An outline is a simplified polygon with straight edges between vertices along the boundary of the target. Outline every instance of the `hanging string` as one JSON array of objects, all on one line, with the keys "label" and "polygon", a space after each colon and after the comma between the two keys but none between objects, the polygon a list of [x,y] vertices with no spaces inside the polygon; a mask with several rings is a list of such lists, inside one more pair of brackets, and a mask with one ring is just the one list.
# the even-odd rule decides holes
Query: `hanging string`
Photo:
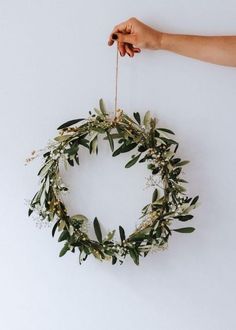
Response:
[{"label": "hanging string", "polygon": [[115,110],[115,116],[116,118],[118,108],[117,110],[118,96],[118,68],[119,60],[119,56],[118,41],[117,43],[116,59],[116,64],[115,79],[115,104],[114,108],[115,106],[114,112]]}]

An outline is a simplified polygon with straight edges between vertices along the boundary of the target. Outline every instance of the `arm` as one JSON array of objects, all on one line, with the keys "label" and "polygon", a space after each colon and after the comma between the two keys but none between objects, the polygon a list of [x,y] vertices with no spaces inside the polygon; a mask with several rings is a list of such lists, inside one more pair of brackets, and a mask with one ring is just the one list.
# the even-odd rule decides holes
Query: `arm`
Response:
[{"label": "arm", "polygon": [[140,53],[142,48],[157,50],[161,49],[173,52],[182,55],[194,58],[200,60],[216,64],[236,67],[236,36],[209,36],[187,35],[165,33],[154,29],[146,25],[135,18],[132,18],[114,27],[108,41],[108,45],[112,45],[116,39],[121,56],[125,56],[127,54],[131,57],[133,57],[135,53]]},{"label": "arm", "polygon": [[200,60],[216,64],[236,67],[236,36],[207,36],[185,35],[171,34],[163,33],[162,37],[161,48],[162,49],[174,52],[178,54],[194,58]]}]

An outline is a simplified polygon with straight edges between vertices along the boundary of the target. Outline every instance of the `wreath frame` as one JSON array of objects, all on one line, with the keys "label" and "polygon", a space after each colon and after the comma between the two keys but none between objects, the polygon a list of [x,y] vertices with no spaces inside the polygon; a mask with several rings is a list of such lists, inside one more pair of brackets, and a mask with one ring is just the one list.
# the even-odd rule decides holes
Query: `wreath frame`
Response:
[{"label": "wreath frame", "polygon": [[[141,255],[146,256],[152,250],[166,248],[169,238],[173,232],[186,233],[192,233],[195,229],[194,227],[170,228],[175,220],[182,222],[190,221],[194,217],[190,212],[198,206],[199,195],[192,198],[187,196],[184,184],[189,183],[181,177],[183,166],[187,165],[190,161],[182,160],[176,154],[179,144],[172,138],[175,133],[171,130],[157,126],[158,121],[148,110],[142,119],[139,112],[133,112],[133,119],[118,108],[113,119],[106,110],[103,100],[99,99],[99,108],[94,108],[94,112],[89,111],[89,117],[71,120],[58,127],[59,133],[48,146],[43,154],[44,163],[37,174],[40,178],[40,188],[31,200],[28,212],[29,217],[35,211],[42,221],[55,222],[52,229],[52,236],[55,235],[56,230],[60,232],[58,242],[66,241],[58,256],[63,257],[68,251],[75,252],[75,248],[79,248],[79,262],[85,261],[90,254],[100,260],[110,260],[114,265],[119,259],[120,265],[129,254],[137,266]],[[125,167],[129,168],[137,163],[146,162],[152,178],[158,176],[162,181],[163,185],[162,190],[154,184],[155,188],[152,194],[151,202],[144,206],[141,211],[143,220],[133,233],[127,236],[123,227],[119,226],[120,241],[114,239],[116,230],[109,231],[104,238],[97,216],[93,221],[94,230],[97,240],[91,239],[86,230],[87,217],[81,214],[69,215],[62,197],[62,193],[68,191],[60,176],[60,165],[63,157],[64,163],[74,167],[74,163],[80,164],[79,151],[81,147],[87,148],[90,154],[98,152],[98,136],[105,134],[104,140],[108,140],[113,156],[136,150]],[[115,142],[117,138],[120,145],[115,151]],[[30,161],[35,157],[33,156],[26,161]]]}]

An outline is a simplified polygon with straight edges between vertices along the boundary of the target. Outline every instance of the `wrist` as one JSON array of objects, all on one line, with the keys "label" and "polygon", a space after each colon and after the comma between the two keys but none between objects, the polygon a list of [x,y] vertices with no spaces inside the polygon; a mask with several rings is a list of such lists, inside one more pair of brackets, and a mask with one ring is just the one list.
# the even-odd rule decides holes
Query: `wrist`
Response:
[{"label": "wrist", "polygon": [[170,37],[170,34],[166,33],[162,32],[164,33],[161,33],[160,45],[160,49],[165,50],[169,49],[168,48],[168,41]]}]

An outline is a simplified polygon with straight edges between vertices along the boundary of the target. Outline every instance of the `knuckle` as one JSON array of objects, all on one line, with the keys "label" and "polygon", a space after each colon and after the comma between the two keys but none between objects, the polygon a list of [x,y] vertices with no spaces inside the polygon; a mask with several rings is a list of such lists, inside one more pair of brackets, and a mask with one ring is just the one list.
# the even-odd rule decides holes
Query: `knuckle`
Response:
[{"label": "knuckle", "polygon": [[134,22],[137,21],[136,17],[130,17],[129,20],[130,22]]}]

